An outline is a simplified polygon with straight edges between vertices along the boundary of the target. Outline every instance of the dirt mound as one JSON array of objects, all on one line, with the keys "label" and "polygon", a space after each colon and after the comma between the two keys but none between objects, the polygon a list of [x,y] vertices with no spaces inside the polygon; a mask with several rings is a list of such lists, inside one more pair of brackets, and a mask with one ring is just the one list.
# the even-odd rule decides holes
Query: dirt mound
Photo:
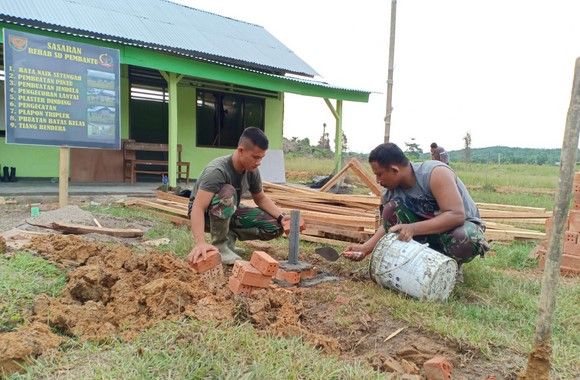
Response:
[{"label": "dirt mound", "polygon": [[62,338],[54,334],[47,325],[40,323],[31,323],[33,324],[23,326],[16,331],[7,333],[0,334],[0,378],[3,373],[8,374],[22,371],[22,366],[35,357],[50,349],[54,349],[60,345]]},{"label": "dirt mound", "polygon": [[[91,243],[75,236],[52,235],[54,236],[33,239],[30,248],[54,261],[76,267],[68,273],[68,283],[59,298],[39,297],[34,308],[35,320],[45,322],[67,334],[97,341],[106,340],[115,335],[130,339],[138,332],[162,320],[201,315],[216,320],[233,319],[233,302],[225,291],[210,292],[184,261],[169,254],[136,254],[126,246]],[[212,303],[220,306],[211,308]]]},{"label": "dirt mound", "polygon": [[185,261],[168,254],[136,254],[128,247],[90,242],[75,236],[54,235],[33,239],[29,247],[51,260],[73,268],[68,274],[68,282],[59,299],[41,296],[36,299],[33,319],[49,324],[65,334],[98,341],[107,340],[114,336],[130,339],[137,333],[162,320],[174,320],[187,316],[202,320],[233,321],[235,316],[240,320],[249,320],[256,328],[284,336],[295,335],[304,336],[307,341],[330,352],[339,352],[337,341],[308,331],[300,325],[301,303],[293,292],[279,288],[262,290],[249,297],[234,297],[227,287],[225,278],[212,290],[203,282],[202,277],[194,273]]},{"label": "dirt mound", "polygon": [[[234,296],[226,285],[226,277],[220,278],[217,288],[205,285],[201,276],[193,272],[185,261],[170,254],[156,253],[136,253],[126,246],[89,242],[76,236],[65,235],[35,236],[28,247],[50,260],[69,268],[67,284],[58,298],[41,295],[35,301],[31,329],[0,335],[0,362],[7,372],[20,368],[18,363],[25,363],[25,358],[37,356],[48,348],[59,346],[61,338],[51,333],[49,326],[66,335],[78,337],[84,340],[106,341],[119,337],[128,341],[138,333],[162,320],[177,320],[184,317],[193,317],[203,321],[250,321],[258,330],[279,336],[302,336],[305,340],[329,353],[340,353],[339,345],[336,339],[310,332],[302,326],[300,320],[303,307],[299,297],[301,290],[295,292],[280,288],[263,289],[248,297]],[[13,347],[12,341],[19,341],[21,345]]]},{"label": "dirt mound", "polygon": [[238,318],[244,320],[248,320],[259,329],[274,333],[275,335],[287,337],[292,336],[302,336],[306,341],[330,354],[336,354],[340,353],[340,346],[336,339],[322,335],[310,332],[302,326],[300,319],[303,308],[302,302],[298,298],[299,292],[294,292],[280,288],[276,288],[272,290],[263,290],[254,293],[252,298],[240,298],[238,306]]}]

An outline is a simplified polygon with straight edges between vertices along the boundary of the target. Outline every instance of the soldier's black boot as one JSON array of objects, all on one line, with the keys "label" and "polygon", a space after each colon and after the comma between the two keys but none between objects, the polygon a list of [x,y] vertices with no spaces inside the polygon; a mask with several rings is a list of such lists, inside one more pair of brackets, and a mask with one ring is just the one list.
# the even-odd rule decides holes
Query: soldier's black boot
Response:
[{"label": "soldier's black boot", "polygon": [[3,182],[9,182],[9,168],[5,166],[4,168],[3,166],[3,174],[1,178],[0,176],[0,180]]}]

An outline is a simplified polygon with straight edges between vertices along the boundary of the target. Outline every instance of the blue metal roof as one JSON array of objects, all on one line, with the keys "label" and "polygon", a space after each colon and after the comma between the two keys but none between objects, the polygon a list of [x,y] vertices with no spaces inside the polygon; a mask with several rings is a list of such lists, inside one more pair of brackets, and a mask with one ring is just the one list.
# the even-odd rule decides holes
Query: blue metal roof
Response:
[{"label": "blue metal roof", "polygon": [[292,73],[314,77],[317,73],[311,67],[262,27],[163,0],[0,0],[0,20],[7,22],[86,37],[166,51],[191,57],[212,60],[276,74]]}]

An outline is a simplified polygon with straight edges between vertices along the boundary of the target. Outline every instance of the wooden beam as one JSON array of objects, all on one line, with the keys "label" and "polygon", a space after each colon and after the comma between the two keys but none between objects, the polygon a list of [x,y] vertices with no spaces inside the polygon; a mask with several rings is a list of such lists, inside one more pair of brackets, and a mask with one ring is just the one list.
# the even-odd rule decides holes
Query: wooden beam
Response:
[{"label": "wooden beam", "polygon": [[53,222],[50,226],[51,228],[62,232],[66,234],[82,234],[95,233],[119,237],[131,238],[135,237],[139,237],[143,236],[143,231],[138,229],[119,229],[80,225],[76,224],[71,224],[60,222]]},{"label": "wooden beam", "polygon": [[331,188],[345,175],[347,170],[351,167],[351,163],[348,163],[323,186],[320,188],[320,192],[326,192]]}]

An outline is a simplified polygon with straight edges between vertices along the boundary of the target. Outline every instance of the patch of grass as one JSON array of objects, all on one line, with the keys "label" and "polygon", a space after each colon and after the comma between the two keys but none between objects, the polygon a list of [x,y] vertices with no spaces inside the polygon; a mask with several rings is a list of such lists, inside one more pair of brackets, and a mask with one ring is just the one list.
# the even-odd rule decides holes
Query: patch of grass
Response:
[{"label": "patch of grass", "polygon": [[23,321],[24,317],[29,313],[36,295],[43,293],[53,296],[57,295],[65,285],[66,279],[63,271],[41,258],[28,253],[19,252],[10,258],[0,257],[0,331],[10,330]]},{"label": "patch of grass", "polygon": [[[525,269],[536,266],[527,256],[532,245],[520,243],[513,243],[509,245],[493,247],[497,255],[480,259],[476,258],[464,267],[465,283],[457,285],[448,302],[444,303],[419,301],[391,291],[385,291],[371,284],[361,286],[366,299],[370,299],[377,303],[379,308],[388,309],[393,316],[460,342],[464,342],[479,349],[487,356],[493,357],[494,347],[505,347],[525,355],[530,351],[535,326],[538,314],[538,302],[540,291],[540,276]],[[580,281],[561,282],[559,289],[553,327],[554,367],[557,373],[564,378],[568,378],[579,371],[580,355],[580,322],[578,318],[578,299],[580,299]],[[504,269],[513,269],[511,273],[507,273]],[[513,270],[522,270],[518,275]],[[372,309],[378,309],[376,304]]]},{"label": "patch of grass", "polygon": [[60,379],[65,377],[72,379],[207,379],[212,378],[229,379],[382,379],[385,375],[374,371],[366,364],[359,362],[347,363],[336,358],[326,356],[298,338],[289,339],[266,336],[258,333],[248,324],[237,325],[229,324],[217,326],[211,323],[192,321],[174,323],[166,322],[142,334],[133,342],[100,346],[88,343],[74,345],[59,355],[38,360],[25,374],[14,375],[9,379]]}]

